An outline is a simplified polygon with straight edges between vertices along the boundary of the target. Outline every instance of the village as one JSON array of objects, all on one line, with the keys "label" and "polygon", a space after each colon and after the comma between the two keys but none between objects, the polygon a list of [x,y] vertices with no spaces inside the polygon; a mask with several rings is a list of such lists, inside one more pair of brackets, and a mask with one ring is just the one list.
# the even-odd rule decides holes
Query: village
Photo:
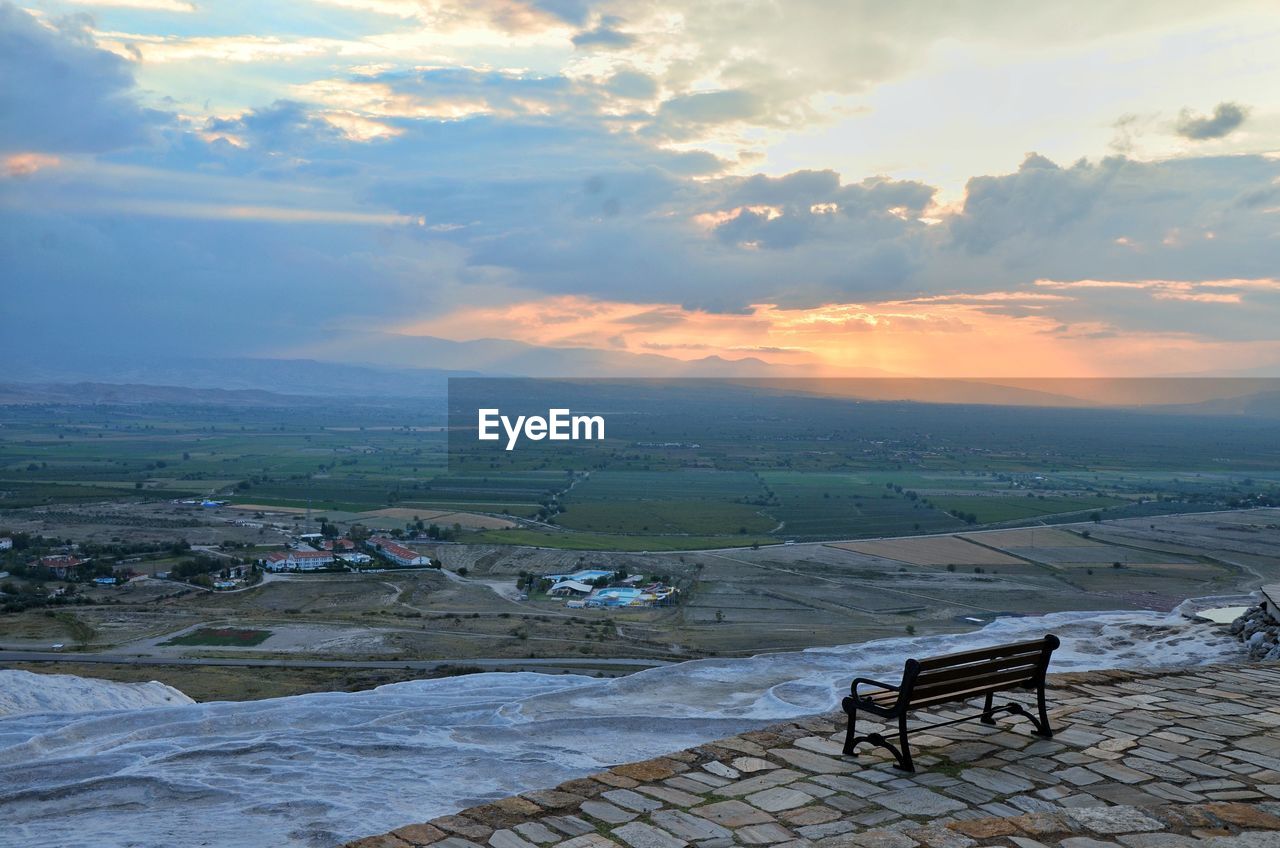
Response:
[{"label": "village", "polygon": [[[280,547],[266,551],[257,547],[237,547],[232,543],[193,546],[181,541],[166,545],[150,545],[124,542],[103,546],[22,534],[0,537],[0,581],[0,603],[7,611],[109,600],[110,595],[86,595],[84,588],[117,589],[137,580],[168,581],[214,592],[239,591],[258,585],[266,574],[379,573],[394,569],[442,569],[442,561],[387,534],[364,535],[363,528],[353,527],[347,535],[334,535],[332,525],[324,525],[325,532],[298,532]],[[594,565],[567,572],[540,574],[521,573],[511,599],[523,602],[563,601],[568,609],[592,609],[662,607],[677,604],[679,592],[668,575],[632,574],[625,569]],[[466,567],[449,573],[455,579],[466,579]]]},{"label": "village", "polygon": [[363,542],[369,553],[360,552],[358,543],[347,538],[329,539],[317,533],[296,535],[282,550],[265,551],[228,541],[220,545],[191,545],[183,541],[161,544],[115,540],[108,544],[81,543],[31,534],[17,533],[0,538],[0,581],[0,602],[7,611],[70,602],[89,602],[77,590],[77,586],[120,587],[137,580],[168,580],[214,591],[240,590],[258,583],[264,573],[358,570],[380,567],[430,567],[431,559],[384,536],[372,536]]}]

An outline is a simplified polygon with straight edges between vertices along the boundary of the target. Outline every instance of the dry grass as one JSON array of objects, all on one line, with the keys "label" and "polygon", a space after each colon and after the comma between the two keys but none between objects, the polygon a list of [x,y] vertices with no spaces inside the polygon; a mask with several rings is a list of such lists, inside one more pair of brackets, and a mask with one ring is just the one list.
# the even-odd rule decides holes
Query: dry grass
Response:
[{"label": "dry grass", "polygon": [[356,520],[389,519],[401,521],[421,520],[425,522],[447,525],[459,524],[468,529],[499,529],[518,526],[513,521],[493,516],[465,512],[404,508],[388,508],[360,513]]},{"label": "dry grass", "polygon": [[1053,528],[1021,528],[973,534],[972,538],[983,544],[1006,549],[1048,547],[1071,547],[1104,546],[1098,542],[1067,531]]},{"label": "dry grass", "polygon": [[838,548],[868,555],[919,565],[1020,565],[1022,561],[1012,556],[998,552],[966,540],[962,537],[947,536],[926,538],[911,538],[844,543],[833,545]]}]

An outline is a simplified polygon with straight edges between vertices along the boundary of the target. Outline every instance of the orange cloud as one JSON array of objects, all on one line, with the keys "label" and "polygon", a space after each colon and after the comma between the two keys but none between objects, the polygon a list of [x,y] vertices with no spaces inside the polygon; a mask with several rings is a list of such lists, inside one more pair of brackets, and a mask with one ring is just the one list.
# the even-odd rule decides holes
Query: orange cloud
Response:
[{"label": "orange cloud", "polygon": [[41,170],[56,167],[61,164],[61,160],[56,156],[38,153],[20,153],[7,156],[3,161],[3,172],[6,177],[26,177],[34,174]]},{"label": "orange cloud", "polygon": [[[543,346],[596,348],[663,355],[689,361],[716,354],[730,360],[751,356],[776,365],[804,366],[813,376],[849,376],[878,372],[920,376],[1135,376],[1195,372],[1232,367],[1242,361],[1273,361],[1280,358],[1280,341],[1235,342],[1206,339],[1183,333],[1120,332],[1103,321],[1067,323],[1036,309],[1047,301],[1045,293],[995,292],[976,295],[944,295],[908,300],[789,309],[773,304],[755,304],[743,313],[714,313],[672,304],[637,304],[566,295],[497,306],[468,307],[401,327],[397,332],[454,339],[505,338]],[[1169,296],[1202,297],[1209,293],[1175,292]],[[1048,295],[1049,303],[1071,299],[1063,295]],[[1019,307],[1008,311],[993,308],[1000,303]]]},{"label": "orange cloud", "polygon": [[1265,279],[1230,279],[1192,282],[1163,280],[1117,281],[1086,280],[1070,281],[1036,280],[1035,286],[1060,290],[1105,289],[1147,291],[1153,299],[1225,304],[1243,304],[1246,291],[1280,291],[1280,280]]}]

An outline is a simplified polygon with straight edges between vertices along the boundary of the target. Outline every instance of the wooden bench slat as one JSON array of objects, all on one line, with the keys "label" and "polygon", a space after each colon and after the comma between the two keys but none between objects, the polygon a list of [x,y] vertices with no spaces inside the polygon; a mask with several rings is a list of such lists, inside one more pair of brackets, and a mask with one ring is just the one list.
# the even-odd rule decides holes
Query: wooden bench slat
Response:
[{"label": "wooden bench slat", "polygon": [[1039,640],[995,646],[947,655],[938,656],[919,660],[918,664],[921,671],[1014,654],[1023,653],[1031,650],[1040,651],[1045,651],[1045,640]]},{"label": "wooden bench slat", "polygon": [[909,706],[913,706],[925,700],[935,700],[939,697],[955,693],[961,693],[980,687],[996,686],[1002,688],[1009,688],[1022,682],[1033,682],[1037,675],[1037,666],[1017,668],[997,673],[991,673],[950,680],[934,685],[915,685],[910,694]]},{"label": "wooden bench slat", "polygon": [[984,695],[990,692],[1007,691],[1010,687],[1006,684],[993,684],[989,685],[976,686],[968,690],[940,695],[936,697],[913,701],[910,706],[911,709],[928,707],[950,702],[962,701]]},{"label": "wooden bench slat", "polygon": [[960,678],[979,676],[983,674],[996,673],[1020,667],[1036,668],[1043,657],[1043,651],[1038,651],[1032,654],[1021,654],[986,661],[936,669],[918,674],[913,684],[917,687],[933,685]]}]

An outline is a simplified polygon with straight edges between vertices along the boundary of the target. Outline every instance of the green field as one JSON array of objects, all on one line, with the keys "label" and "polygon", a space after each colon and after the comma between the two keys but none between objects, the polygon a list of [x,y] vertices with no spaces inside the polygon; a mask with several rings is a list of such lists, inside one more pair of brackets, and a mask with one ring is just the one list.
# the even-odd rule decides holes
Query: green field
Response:
[{"label": "green field", "polygon": [[[837,474],[791,472],[764,472],[759,475],[771,493],[775,504],[768,509],[785,524],[780,534],[793,539],[850,538],[861,536],[907,534],[915,532],[933,532],[961,527],[963,522],[893,489],[891,476],[865,473]],[[909,475],[899,475],[900,479],[916,483]]]},{"label": "green field", "polygon": [[[325,513],[338,522],[355,521],[359,513],[394,507],[411,510],[479,512],[558,525],[560,530],[526,526],[533,544],[647,550],[735,546],[751,541],[826,540],[941,532],[978,525],[1072,520],[1098,510],[1104,518],[1135,517],[1245,505],[1280,496],[1276,424],[1258,421],[1023,409],[1001,410],[921,404],[845,404],[822,400],[723,396],[673,416],[636,415],[632,440],[623,437],[587,453],[570,469],[553,467],[549,453],[475,454],[450,466],[443,414],[408,406],[357,408],[311,404],[295,409],[152,405],[15,406],[0,408],[0,511],[97,509],[97,502],[144,504],[199,497]],[[515,534],[466,533],[458,541],[515,541]],[[642,401],[628,396],[609,399],[621,407]],[[387,518],[377,526],[395,530],[397,519]]]},{"label": "green field", "polygon": [[677,469],[670,471],[596,471],[573,488],[569,500],[573,502],[592,501],[655,500],[679,500],[686,501],[699,499],[729,501],[761,498],[764,493],[758,476],[749,472]]},{"label": "green field", "polygon": [[929,501],[936,506],[949,512],[956,511],[976,516],[977,523],[993,523],[1046,515],[1103,509],[1124,504],[1124,500],[1112,497],[1011,496],[1007,497],[973,496],[934,496]]},{"label": "green field", "polygon": [[575,503],[567,511],[557,516],[557,523],[565,528],[605,533],[638,534],[678,534],[703,535],[730,532],[742,535],[768,533],[778,522],[759,508],[740,504],[690,500],[638,501]]},{"label": "green field", "polygon": [[480,544],[516,545],[590,551],[659,552],[779,544],[777,537],[732,535],[714,536],[672,535],[619,535],[579,532],[561,532],[523,529],[481,531],[467,536],[467,541]]}]

